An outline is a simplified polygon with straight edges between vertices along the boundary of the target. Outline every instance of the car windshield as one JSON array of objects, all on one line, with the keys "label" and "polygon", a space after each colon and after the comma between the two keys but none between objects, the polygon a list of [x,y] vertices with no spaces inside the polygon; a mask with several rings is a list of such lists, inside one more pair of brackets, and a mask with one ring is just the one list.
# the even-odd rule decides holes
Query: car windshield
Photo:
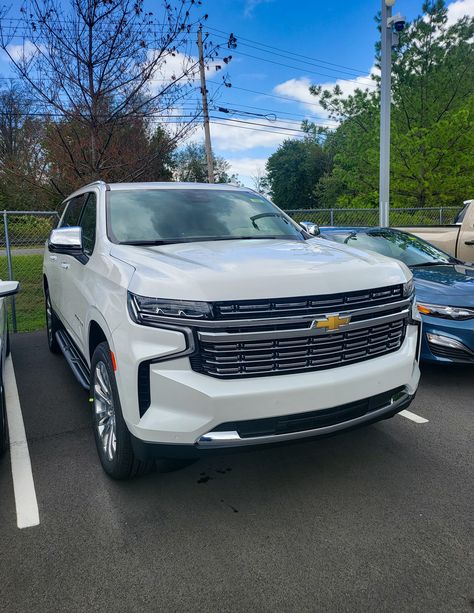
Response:
[{"label": "car windshield", "polygon": [[413,235],[396,230],[374,229],[375,230],[358,231],[330,232],[326,236],[335,241],[366,251],[371,251],[400,260],[410,267],[435,265],[436,264],[456,263],[457,260],[425,241]]},{"label": "car windshield", "polygon": [[228,189],[171,189],[158,189],[115,190],[109,191],[108,212],[108,235],[111,240],[118,243],[137,244],[164,244],[168,243],[213,240],[252,239],[284,239],[305,240],[302,230],[269,201],[255,193]]}]

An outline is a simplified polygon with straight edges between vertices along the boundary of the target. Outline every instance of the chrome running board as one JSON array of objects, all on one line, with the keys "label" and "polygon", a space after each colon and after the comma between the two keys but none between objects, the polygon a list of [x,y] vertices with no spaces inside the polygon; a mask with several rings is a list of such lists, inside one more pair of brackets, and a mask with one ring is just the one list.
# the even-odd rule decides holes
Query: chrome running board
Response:
[{"label": "chrome running board", "polygon": [[90,371],[82,356],[65,330],[63,329],[57,331],[55,336],[59,346],[67,362],[76,378],[84,389],[89,390],[90,384]]}]

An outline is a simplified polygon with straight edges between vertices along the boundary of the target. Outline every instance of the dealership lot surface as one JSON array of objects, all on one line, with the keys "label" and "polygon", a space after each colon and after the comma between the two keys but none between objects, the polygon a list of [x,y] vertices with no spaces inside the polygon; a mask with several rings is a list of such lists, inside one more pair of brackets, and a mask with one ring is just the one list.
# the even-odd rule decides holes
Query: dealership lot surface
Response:
[{"label": "dealership lot surface", "polygon": [[333,438],[203,460],[174,472],[156,473],[131,482],[113,482],[101,471],[89,423],[87,395],[76,383],[63,358],[49,354],[43,333],[30,333],[13,338],[13,360],[27,436],[40,518],[39,526],[18,530],[9,455],[0,464],[0,609],[2,613],[58,611],[472,611],[474,595],[473,548],[473,448],[474,378],[471,367],[443,368],[425,367],[417,399],[409,410],[429,421],[421,424],[401,416]]}]

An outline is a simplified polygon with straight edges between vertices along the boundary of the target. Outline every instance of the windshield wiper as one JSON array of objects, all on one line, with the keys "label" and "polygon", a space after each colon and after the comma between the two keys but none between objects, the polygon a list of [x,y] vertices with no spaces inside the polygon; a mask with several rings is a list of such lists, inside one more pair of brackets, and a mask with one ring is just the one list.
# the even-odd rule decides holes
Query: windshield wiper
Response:
[{"label": "windshield wiper", "polygon": [[179,242],[184,242],[180,239],[168,240],[164,240],[160,239],[158,240],[139,240],[121,241],[117,244],[123,245],[140,246],[155,246],[160,245],[171,244]]},{"label": "windshield wiper", "polygon": [[287,219],[280,213],[274,212],[268,213],[263,213],[255,215],[251,217],[250,216],[250,220],[255,229],[259,230],[259,228],[256,222],[256,220],[268,217],[275,217],[283,219],[284,222],[288,225],[289,225],[289,223]]},{"label": "windshield wiper", "polygon": [[180,243],[203,242],[221,241],[240,240],[253,240],[272,239],[299,240],[298,236],[288,235],[267,235],[265,236],[239,236],[217,237],[200,237],[168,239],[146,240],[138,240],[122,241],[117,244],[121,245],[140,246],[156,246]]},{"label": "windshield wiper", "polygon": [[417,264],[413,264],[409,266],[410,268],[419,267],[423,267],[436,266],[446,264],[450,264],[450,262],[436,261],[432,261],[430,262],[425,262]]},{"label": "windshield wiper", "polygon": [[357,232],[354,231],[349,234],[348,235],[344,240],[344,244],[348,245],[349,240],[353,239],[357,237]]}]

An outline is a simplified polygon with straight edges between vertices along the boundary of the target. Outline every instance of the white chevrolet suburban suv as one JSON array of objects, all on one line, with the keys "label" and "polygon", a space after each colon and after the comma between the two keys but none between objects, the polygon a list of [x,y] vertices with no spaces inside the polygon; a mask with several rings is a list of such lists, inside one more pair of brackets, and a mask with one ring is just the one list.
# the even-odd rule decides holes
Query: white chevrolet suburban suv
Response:
[{"label": "white chevrolet suburban suv", "polygon": [[75,192],[66,200],[64,213],[44,248],[44,281],[48,343],[52,352],[62,352],[80,383],[90,391],[93,425],[100,460],[106,472],[114,478],[128,478],[142,471],[158,457],[197,456],[219,450],[321,436],[390,417],[408,406],[416,393],[419,377],[418,361],[420,321],[414,302],[411,273],[401,262],[365,253],[314,236],[318,228],[297,224],[273,204],[252,190],[226,185],[163,183],[106,184],[98,181]]}]

